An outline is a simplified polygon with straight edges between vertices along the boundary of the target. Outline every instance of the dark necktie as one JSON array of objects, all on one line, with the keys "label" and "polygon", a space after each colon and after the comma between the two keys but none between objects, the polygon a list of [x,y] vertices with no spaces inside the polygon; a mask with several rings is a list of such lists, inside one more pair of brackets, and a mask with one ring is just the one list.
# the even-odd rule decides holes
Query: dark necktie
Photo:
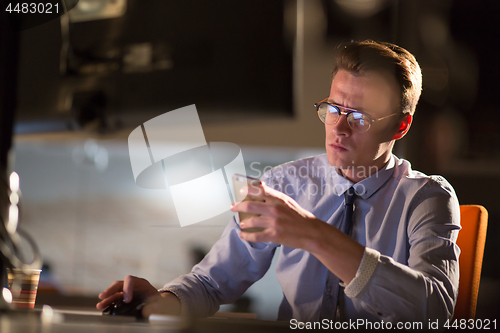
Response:
[{"label": "dark necktie", "polygon": [[[340,279],[328,270],[322,305],[320,313],[320,320],[325,319],[335,320],[338,301],[340,294]],[[348,235],[350,235],[352,227],[353,206],[356,195],[354,188],[352,187],[345,192],[345,212],[343,221],[339,229]]]}]

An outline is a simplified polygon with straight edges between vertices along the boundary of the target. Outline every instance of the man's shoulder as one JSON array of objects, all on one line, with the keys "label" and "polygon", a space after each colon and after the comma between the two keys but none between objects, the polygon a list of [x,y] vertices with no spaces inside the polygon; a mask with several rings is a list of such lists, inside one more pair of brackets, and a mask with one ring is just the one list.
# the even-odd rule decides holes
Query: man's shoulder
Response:
[{"label": "man's shoulder", "polygon": [[394,175],[399,180],[399,185],[405,188],[412,189],[416,191],[427,190],[442,191],[447,193],[452,196],[456,196],[455,192],[452,186],[443,176],[437,175],[428,175],[422,172],[412,169],[411,164],[407,160],[396,158],[396,171]]}]

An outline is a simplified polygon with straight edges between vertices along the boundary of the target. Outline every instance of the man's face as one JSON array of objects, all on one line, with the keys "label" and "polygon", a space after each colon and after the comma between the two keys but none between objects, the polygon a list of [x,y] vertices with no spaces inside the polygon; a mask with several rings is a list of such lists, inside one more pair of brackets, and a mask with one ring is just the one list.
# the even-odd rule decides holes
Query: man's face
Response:
[{"label": "man's face", "polygon": [[[332,125],[325,124],[326,138],[326,148],[328,160],[332,166],[342,169],[347,178],[355,182],[362,180],[382,168],[389,159],[394,142],[393,138],[399,127],[400,117],[396,116],[374,122],[368,131],[363,133],[357,133],[350,128],[345,115],[342,115],[336,124]],[[361,75],[355,75],[347,71],[339,70],[332,83],[328,102],[365,112],[374,120],[398,112],[400,92],[397,82],[393,77],[374,72]]]}]

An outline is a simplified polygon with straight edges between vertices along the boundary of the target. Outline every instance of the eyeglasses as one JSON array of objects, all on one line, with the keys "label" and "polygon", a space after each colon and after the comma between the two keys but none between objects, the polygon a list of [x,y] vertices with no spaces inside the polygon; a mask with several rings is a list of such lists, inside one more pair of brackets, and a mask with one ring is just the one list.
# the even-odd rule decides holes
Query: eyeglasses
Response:
[{"label": "eyeglasses", "polygon": [[328,98],[328,97],[313,105],[317,110],[320,120],[324,123],[329,125],[333,125],[337,123],[341,115],[346,115],[349,126],[356,132],[361,133],[368,131],[372,124],[377,121],[385,119],[391,117],[395,115],[399,115],[401,113],[396,113],[383,117],[376,119],[371,118],[369,115],[363,112],[338,105],[325,102]]}]

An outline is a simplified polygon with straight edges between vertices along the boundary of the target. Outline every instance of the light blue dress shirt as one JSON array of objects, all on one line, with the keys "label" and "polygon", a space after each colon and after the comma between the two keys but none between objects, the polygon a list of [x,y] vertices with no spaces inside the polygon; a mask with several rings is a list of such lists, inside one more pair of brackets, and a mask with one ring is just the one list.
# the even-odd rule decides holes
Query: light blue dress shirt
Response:
[{"label": "light blue dress shirt", "polygon": [[[424,323],[438,319],[442,322],[452,316],[458,290],[459,272],[458,259],[460,250],[456,244],[460,222],[459,202],[451,185],[441,176],[427,176],[412,169],[408,161],[393,156],[383,169],[354,185],[359,195],[354,204],[352,237],[366,248],[358,273],[356,291],[348,292],[353,280],[340,301],[341,319],[366,319],[372,321],[418,321]],[[216,312],[221,304],[232,303],[244,293],[246,289],[265,274],[271,263],[277,244],[271,243],[251,243],[238,238],[240,229],[236,217],[228,225],[207,256],[186,275],[180,277],[165,285],[162,291],[169,291],[179,296],[184,314],[207,316]],[[354,184],[337,173],[336,169],[329,165],[326,155],[320,155],[284,164],[269,171],[262,178],[266,184],[290,196],[319,219],[337,227],[341,223],[344,212],[344,192]],[[281,246],[276,268],[276,274],[284,294],[278,317],[279,320],[318,321],[325,287],[327,268],[311,254],[301,249]]]}]

